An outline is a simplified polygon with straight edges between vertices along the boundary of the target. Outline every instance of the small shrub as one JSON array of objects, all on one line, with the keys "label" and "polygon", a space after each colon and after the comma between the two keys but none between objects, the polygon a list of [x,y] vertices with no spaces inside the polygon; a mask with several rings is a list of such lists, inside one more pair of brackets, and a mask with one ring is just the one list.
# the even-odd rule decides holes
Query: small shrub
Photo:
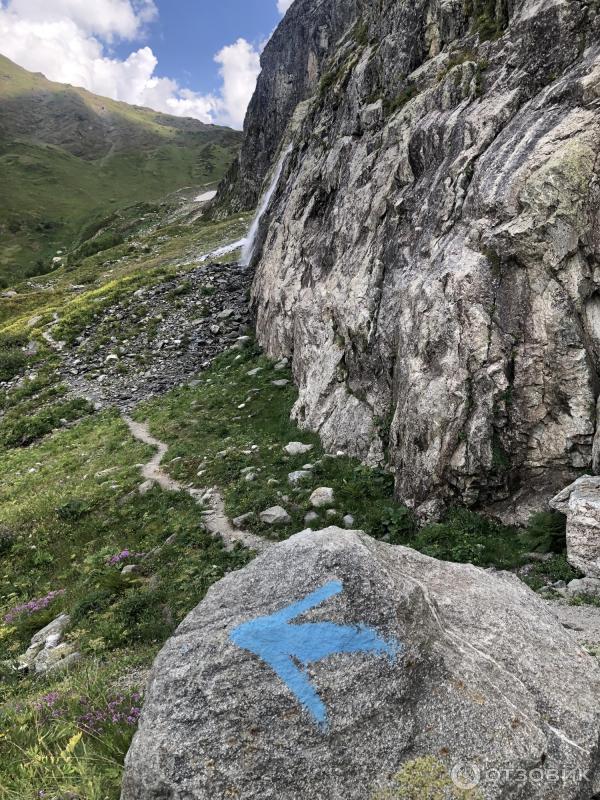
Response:
[{"label": "small shrub", "polygon": [[93,591],[75,604],[71,612],[72,623],[75,625],[85,620],[90,616],[104,611],[109,608],[115,597],[115,591],[108,588],[101,588]]},{"label": "small shrub", "polygon": [[7,555],[12,549],[16,539],[16,533],[5,525],[0,524],[0,557]]},{"label": "small shrub", "polygon": [[566,516],[556,512],[539,512],[530,518],[524,540],[531,552],[547,553],[551,552],[561,554],[566,551]]},{"label": "small shrub", "polygon": [[524,580],[532,589],[537,590],[547,585],[561,580],[568,584],[572,580],[579,578],[582,575],[570,565],[567,560],[565,555],[558,555],[547,561],[534,564]]},{"label": "small shrub", "polygon": [[109,644],[122,646],[134,643],[151,643],[164,641],[169,635],[174,627],[164,603],[164,599],[161,592],[147,589],[137,589],[126,594],[113,608],[112,618],[107,625],[100,627],[100,633]]},{"label": "small shrub", "polygon": [[364,47],[369,43],[369,28],[367,22],[363,19],[359,19],[352,30],[352,37],[357,44]]},{"label": "small shrub", "polygon": [[383,104],[384,111],[387,116],[390,116],[405,106],[406,104],[420,93],[418,87],[414,84],[409,84],[403,91],[393,98],[385,98]]},{"label": "small shrub", "polygon": [[90,505],[85,501],[77,499],[71,499],[56,509],[58,516],[65,521],[73,521],[81,519],[85,515],[89,513],[91,509]]},{"label": "small shrub", "polygon": [[68,261],[82,259],[113,248],[124,243],[124,236],[118,233],[108,231],[101,234],[87,241],[78,248],[72,255]]},{"label": "small shrub", "polygon": [[506,0],[472,0],[464,0],[464,12],[468,17],[472,19],[472,32],[479,34],[480,40],[485,41],[497,39],[502,35],[508,26],[509,22],[508,5]]},{"label": "small shrub", "polygon": [[408,508],[399,506],[385,508],[380,518],[378,525],[371,530],[371,534],[377,538],[382,538],[392,544],[405,544],[415,532],[417,528],[417,523],[413,513]]},{"label": "small shrub", "polygon": [[443,522],[426,526],[419,531],[411,541],[411,546],[428,555],[443,560],[462,563],[471,563],[477,566],[494,566],[507,569],[522,563],[523,546],[516,530],[475,513],[465,509],[457,509],[450,513]]},{"label": "small shrub", "polygon": [[585,605],[589,605],[597,607],[600,607],[600,598],[595,596],[586,594],[583,594],[573,598],[569,601],[570,605],[579,606]]},{"label": "small shrub", "polygon": [[27,357],[21,348],[27,343],[27,336],[16,334],[4,334],[0,336],[0,381],[9,381],[19,374],[25,366],[27,362]]}]

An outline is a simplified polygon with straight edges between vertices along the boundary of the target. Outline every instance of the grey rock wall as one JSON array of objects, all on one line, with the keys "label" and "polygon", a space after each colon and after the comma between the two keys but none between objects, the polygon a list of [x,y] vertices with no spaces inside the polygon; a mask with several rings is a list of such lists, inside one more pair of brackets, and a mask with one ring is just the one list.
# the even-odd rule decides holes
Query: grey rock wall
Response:
[{"label": "grey rock wall", "polygon": [[595,3],[572,0],[517,0],[493,4],[483,0],[384,0],[380,3],[297,0],[263,55],[263,73],[246,122],[246,139],[236,179],[240,199],[253,200],[284,139],[294,146],[269,214],[261,227],[253,292],[260,340],[272,357],[291,356],[300,395],[294,414],[303,426],[318,431],[327,447],[344,450],[371,463],[388,462],[396,472],[399,497],[431,514],[442,504],[459,501],[522,518],[574,478],[599,468],[600,441],[596,436],[600,348],[600,242],[598,164],[600,148],[600,22]]}]

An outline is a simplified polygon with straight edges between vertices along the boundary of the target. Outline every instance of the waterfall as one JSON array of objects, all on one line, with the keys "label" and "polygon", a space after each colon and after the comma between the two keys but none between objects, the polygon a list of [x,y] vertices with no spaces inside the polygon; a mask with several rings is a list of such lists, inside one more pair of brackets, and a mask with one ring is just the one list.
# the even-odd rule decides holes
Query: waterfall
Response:
[{"label": "waterfall", "polygon": [[248,265],[250,262],[254,253],[255,244],[261,220],[268,209],[271,200],[279,182],[282,173],[285,160],[294,147],[290,144],[283,153],[279,161],[270,184],[267,190],[263,196],[257,213],[253,221],[247,237],[243,246],[241,260],[243,265]]}]

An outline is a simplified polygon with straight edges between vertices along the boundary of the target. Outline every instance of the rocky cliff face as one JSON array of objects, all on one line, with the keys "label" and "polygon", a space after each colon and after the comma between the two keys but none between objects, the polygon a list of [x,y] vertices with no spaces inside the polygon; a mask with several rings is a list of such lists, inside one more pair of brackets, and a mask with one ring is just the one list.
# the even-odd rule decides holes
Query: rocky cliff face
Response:
[{"label": "rocky cliff face", "polygon": [[246,123],[246,141],[235,180],[240,205],[255,202],[261,182],[285,142],[294,145],[257,242],[254,294],[260,340],[272,356],[292,356],[300,396],[294,412],[304,426],[319,431],[328,448],[341,448],[370,462],[388,462],[396,472],[398,495],[425,513],[453,500],[525,514],[572,478],[600,467],[600,437],[597,433],[600,351],[600,237],[598,163],[600,148],[600,17],[594,0],[297,0],[263,55],[263,71]]}]

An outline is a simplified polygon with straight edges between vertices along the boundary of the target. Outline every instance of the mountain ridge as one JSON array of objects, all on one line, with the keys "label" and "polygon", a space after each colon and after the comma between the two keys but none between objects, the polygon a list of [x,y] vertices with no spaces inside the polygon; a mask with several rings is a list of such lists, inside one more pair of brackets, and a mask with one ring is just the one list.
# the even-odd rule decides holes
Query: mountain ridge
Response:
[{"label": "mountain ridge", "polygon": [[212,126],[190,118],[181,118],[99,97],[83,89],[51,82],[41,75],[30,73],[0,55],[0,165],[4,179],[0,188],[0,279],[5,283],[49,270],[57,250],[68,250],[89,223],[130,204],[157,200],[182,187],[211,187],[219,181],[236,154],[241,140],[241,133],[219,126]]}]

